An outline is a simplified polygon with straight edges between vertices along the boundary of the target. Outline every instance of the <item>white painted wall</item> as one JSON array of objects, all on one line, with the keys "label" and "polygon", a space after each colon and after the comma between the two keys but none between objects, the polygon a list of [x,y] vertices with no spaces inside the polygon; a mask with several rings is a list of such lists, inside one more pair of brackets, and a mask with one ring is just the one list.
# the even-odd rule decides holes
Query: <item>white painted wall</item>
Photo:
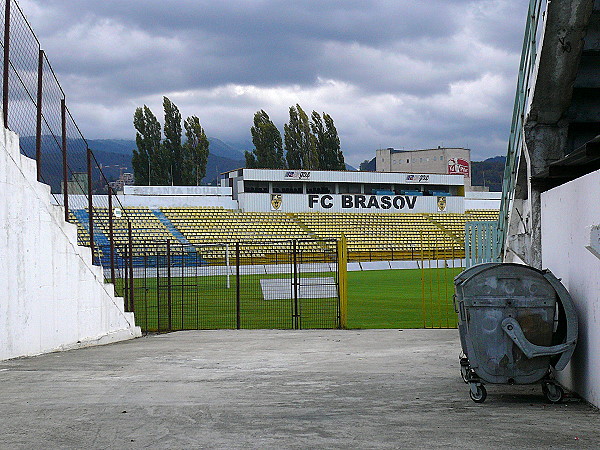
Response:
[{"label": "white painted wall", "polygon": [[[194,208],[211,207],[215,207],[227,209],[238,209],[238,202],[230,196],[202,195],[159,195],[155,196],[145,195],[122,195],[120,194],[116,196],[121,205],[125,207],[171,208],[196,207]],[[69,207],[72,209],[84,209],[88,207],[88,200],[86,196],[82,195],[69,195]],[[108,195],[93,195],[93,203],[95,207],[107,207],[108,203]],[[61,205],[63,200],[61,195],[56,196]],[[115,200],[115,207],[119,206]]]},{"label": "white painted wall", "polygon": [[[239,193],[238,197],[240,209],[246,212],[267,212],[276,210],[283,212],[310,212],[383,213],[434,213],[441,212],[438,203],[438,197],[432,196],[389,196],[363,195],[367,207],[372,197],[377,201],[377,206],[373,205],[369,208],[363,207],[344,207],[343,197],[349,197],[354,206],[356,201],[356,194],[346,194],[342,195],[334,194],[325,195],[297,194],[280,194],[282,202],[278,210],[273,207],[271,194],[257,193]],[[464,197],[452,196],[447,196],[444,211],[450,213],[465,213]],[[387,198],[387,207],[383,206],[383,198]],[[394,202],[399,208],[389,205]],[[322,205],[331,205],[328,209]],[[409,199],[410,205],[405,199]]]},{"label": "white painted wall", "polygon": [[0,228],[0,338],[0,360],[89,345],[101,344],[140,336],[140,329],[135,326],[133,314],[124,312],[123,299],[113,296],[113,286],[104,282],[101,268],[92,266],[90,249],[77,246],[76,226],[64,222],[64,208],[52,204],[49,186],[36,182],[35,161],[21,155],[19,151],[18,136],[0,125]]},{"label": "white painted wall", "polygon": [[600,407],[600,260],[585,247],[589,244],[590,226],[600,224],[600,170],[592,173],[542,194],[542,259],[543,267],[550,269],[563,283],[573,298],[579,314],[579,342],[571,363],[560,375],[559,379],[564,385],[578,393],[588,401]]}]

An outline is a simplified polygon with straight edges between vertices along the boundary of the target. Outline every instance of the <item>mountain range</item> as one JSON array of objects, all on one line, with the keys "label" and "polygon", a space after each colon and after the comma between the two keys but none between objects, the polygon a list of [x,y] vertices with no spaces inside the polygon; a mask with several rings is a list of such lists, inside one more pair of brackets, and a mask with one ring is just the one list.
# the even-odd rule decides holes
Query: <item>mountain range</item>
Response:
[{"label": "mountain range", "polygon": [[[136,144],[134,140],[107,139],[99,139],[97,140],[87,140],[87,144],[93,152],[97,162],[108,181],[117,180],[122,173],[133,171],[131,160]],[[216,138],[209,138],[210,145],[206,173],[206,177],[202,180],[202,184],[214,184],[220,173],[244,167],[245,163],[244,149],[252,148],[252,144],[228,144]],[[62,158],[59,145],[52,136],[43,136],[42,173],[43,181],[51,186],[53,192],[59,192],[62,179]],[[67,139],[68,155],[68,165],[72,172],[85,172],[87,165],[85,143],[80,139]],[[20,145],[23,152],[30,157],[35,157],[35,136],[30,136],[20,137]]]},{"label": "mountain range", "polygon": [[[245,163],[244,151],[252,147],[251,143],[245,144],[230,144],[213,137],[209,137],[209,154],[206,171],[206,176],[201,182],[205,184],[215,184],[219,174],[231,170],[244,167]],[[88,145],[94,152],[97,158],[105,167],[116,166],[127,167],[126,172],[132,172],[131,157],[136,146],[135,140],[100,139],[102,140],[88,140]],[[112,169],[107,172],[112,176]]]}]

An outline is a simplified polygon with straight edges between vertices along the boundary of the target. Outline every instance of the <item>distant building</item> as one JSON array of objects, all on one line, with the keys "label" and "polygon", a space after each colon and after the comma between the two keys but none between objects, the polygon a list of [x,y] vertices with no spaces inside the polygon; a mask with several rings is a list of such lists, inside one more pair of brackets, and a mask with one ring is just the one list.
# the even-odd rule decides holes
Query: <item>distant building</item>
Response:
[{"label": "distant building", "polygon": [[130,186],[134,185],[134,175],[131,173],[122,173],[119,179],[113,182],[110,182],[109,185],[114,192],[122,192],[125,186]]},{"label": "distant building", "polygon": [[398,172],[415,173],[464,175],[465,179],[465,188],[470,191],[471,185],[471,170],[470,149],[462,148],[447,148],[439,147],[435,149],[409,150],[409,151],[390,148],[376,150],[376,172]]},{"label": "distant building", "polygon": [[[72,173],[71,179],[67,181],[67,191],[69,195],[87,195],[88,189],[88,176],[86,172],[80,173]],[[64,186],[64,182],[61,182],[61,194],[65,192]]]}]

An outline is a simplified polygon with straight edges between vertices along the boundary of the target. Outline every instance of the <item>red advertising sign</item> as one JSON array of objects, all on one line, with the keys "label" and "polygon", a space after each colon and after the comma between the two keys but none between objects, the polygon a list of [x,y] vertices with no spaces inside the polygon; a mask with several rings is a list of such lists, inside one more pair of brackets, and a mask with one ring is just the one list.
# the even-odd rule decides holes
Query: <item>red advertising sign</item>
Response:
[{"label": "red advertising sign", "polygon": [[470,171],[469,162],[465,160],[458,158],[452,158],[448,160],[448,174],[461,174],[466,177],[470,177]]}]

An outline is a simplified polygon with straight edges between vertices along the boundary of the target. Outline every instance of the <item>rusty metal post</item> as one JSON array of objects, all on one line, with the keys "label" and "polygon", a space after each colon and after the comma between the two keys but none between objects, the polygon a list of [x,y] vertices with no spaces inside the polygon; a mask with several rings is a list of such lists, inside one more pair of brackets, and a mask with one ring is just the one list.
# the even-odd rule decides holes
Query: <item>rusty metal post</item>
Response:
[{"label": "rusty metal post", "polygon": [[95,246],[94,239],[94,220],[93,205],[92,182],[92,154],[91,149],[87,148],[87,183],[88,205],[88,213],[89,221],[88,219],[89,229],[90,245],[92,253],[92,262],[94,263]]},{"label": "rusty metal post", "polygon": [[130,303],[129,312],[135,312],[135,306],[134,302],[135,298],[134,291],[134,270],[133,272],[134,264],[133,244],[132,233],[132,227],[131,222],[128,222],[128,243],[130,260],[129,271],[129,279],[130,287],[129,285],[130,290],[129,301]]},{"label": "rusty metal post", "polygon": [[38,68],[37,91],[36,120],[36,156],[37,176],[37,180],[41,182],[42,154],[42,112],[43,90],[43,73],[44,51],[40,49],[39,51]]},{"label": "rusty metal post", "polygon": [[64,97],[61,101],[61,114],[62,148],[63,192],[63,202],[65,213],[65,221],[70,222],[69,215],[68,183],[67,146],[66,118],[66,106]]},{"label": "rusty metal post", "polygon": [[5,7],[4,41],[4,53],[3,76],[3,113],[4,127],[8,129],[8,118],[9,96],[9,83],[10,41],[10,19],[11,15],[10,12],[11,0],[6,0]]},{"label": "rusty metal post", "polygon": [[115,286],[115,254],[114,239],[113,216],[113,212],[112,189],[110,186],[108,189],[108,198],[109,220],[109,232],[110,254],[110,260],[111,282]]}]

